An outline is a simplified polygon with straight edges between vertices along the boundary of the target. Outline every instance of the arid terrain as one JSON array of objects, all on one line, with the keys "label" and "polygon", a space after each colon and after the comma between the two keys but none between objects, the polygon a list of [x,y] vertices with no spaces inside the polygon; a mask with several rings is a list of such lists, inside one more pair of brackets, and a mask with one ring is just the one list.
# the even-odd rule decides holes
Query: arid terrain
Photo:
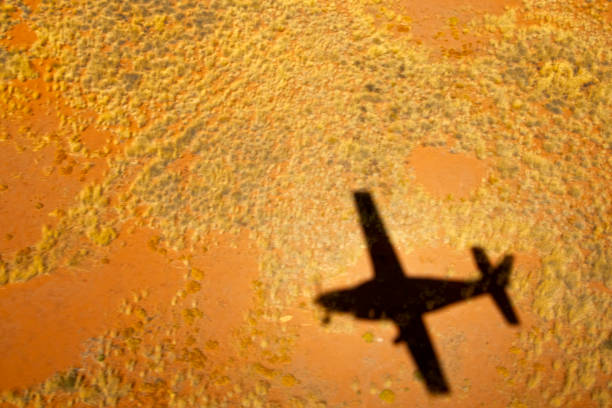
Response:
[{"label": "arid terrain", "polygon": [[[406,0],[135,0],[3,0],[0,9],[0,407],[386,407],[608,407],[612,405],[612,5],[608,0],[486,0],[410,2]],[[451,390],[447,394],[431,394],[405,345],[394,343],[399,328],[389,321],[359,320],[350,314],[332,314],[329,324],[315,298],[326,291],[354,286],[373,277],[373,269],[353,198],[354,191],[367,191],[373,197],[406,276],[458,280],[481,278],[470,249],[481,246],[496,266],[506,254],[515,257],[507,290],[521,324],[509,325],[489,295],[474,297],[424,315],[424,323]]]}]

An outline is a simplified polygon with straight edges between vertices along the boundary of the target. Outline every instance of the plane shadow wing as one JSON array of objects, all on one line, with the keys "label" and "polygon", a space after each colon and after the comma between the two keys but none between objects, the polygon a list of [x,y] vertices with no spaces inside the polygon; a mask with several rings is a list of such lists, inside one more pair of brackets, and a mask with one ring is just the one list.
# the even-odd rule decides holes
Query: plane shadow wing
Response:
[{"label": "plane shadow wing", "polygon": [[410,319],[409,322],[398,324],[399,330],[399,334],[395,341],[396,344],[405,342],[430,392],[436,394],[449,393],[449,387],[440,367],[439,362],[427,331],[421,316]]},{"label": "plane shadow wing", "polygon": [[366,240],[376,279],[381,281],[388,280],[400,280],[405,278],[402,268],[394,249],[386,232],[386,229],[373,200],[369,193],[361,191],[354,192],[354,198],[359,214],[361,222],[361,226]]}]

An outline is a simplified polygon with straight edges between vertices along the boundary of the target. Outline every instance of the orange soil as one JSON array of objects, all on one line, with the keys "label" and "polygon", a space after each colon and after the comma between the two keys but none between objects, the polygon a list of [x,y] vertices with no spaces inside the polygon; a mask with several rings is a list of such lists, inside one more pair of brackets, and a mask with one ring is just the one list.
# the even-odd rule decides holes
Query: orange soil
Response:
[{"label": "orange soil", "polygon": [[[0,338],[0,345],[5,354],[0,363],[0,389],[28,386],[41,382],[55,373],[80,364],[87,340],[115,328],[126,326],[131,321],[120,310],[121,302],[137,296],[144,299],[137,304],[147,310],[149,315],[160,315],[169,318],[168,307],[172,298],[183,283],[183,276],[188,270],[182,262],[174,262],[162,253],[153,251],[148,243],[154,234],[150,229],[124,233],[110,245],[106,257],[95,263],[60,270],[50,275],[42,276],[24,283],[19,283],[0,288],[0,330],[11,335]],[[206,272],[205,286],[202,291],[202,309],[206,311],[206,326],[215,327],[215,336],[222,338],[228,337],[232,329],[238,326],[252,300],[249,296],[252,282],[256,277],[257,267],[253,251],[242,243],[240,251],[229,248],[229,237],[220,237],[221,246],[201,255],[190,258],[192,265]]]},{"label": "orange soil", "polygon": [[408,165],[415,169],[417,181],[423,185],[429,193],[439,198],[444,198],[450,195],[457,198],[465,198],[478,186],[486,175],[487,168],[486,162],[465,155],[453,154],[442,149],[430,147],[414,149],[407,161]]},{"label": "orange soil", "polygon": [[[160,307],[167,304],[181,283],[179,268],[167,265],[162,254],[152,254],[146,243],[152,232],[141,231],[127,237],[123,235],[110,246],[108,253],[109,264],[89,265],[85,268],[66,268],[51,275],[38,277],[28,282],[0,288],[0,331],[11,334],[0,339],[0,344],[8,357],[0,362],[0,389],[32,385],[45,379],[55,372],[77,365],[86,340],[120,324],[118,309],[121,300],[143,289],[149,289],[149,302]],[[54,219],[48,215],[52,210],[69,208],[74,202],[74,197],[87,182],[100,181],[102,167],[95,174],[86,176],[61,169],[57,151],[50,145],[38,151],[16,151],[14,144],[19,143],[18,126],[26,125],[42,133],[52,133],[58,126],[57,112],[46,104],[34,101],[31,105],[33,114],[15,122],[3,123],[15,143],[0,143],[0,162],[12,164],[1,169],[0,178],[9,188],[0,195],[0,253],[9,254],[39,241],[41,225],[54,223]],[[417,172],[417,180],[434,194],[464,196],[474,188],[484,172],[484,165],[476,160],[453,155],[429,147],[415,152],[410,160]],[[426,43],[441,45],[447,41],[433,38],[449,17],[456,16],[463,21],[478,12],[501,12],[506,2],[471,2],[472,10],[457,7],[447,1],[437,1],[424,6],[402,2],[397,6],[411,16],[415,37]],[[214,327],[221,332],[224,322],[232,322],[227,310],[236,308],[234,295],[230,305],[221,294],[224,288],[236,288],[244,283],[243,276],[224,275],[229,265],[236,261],[230,256],[215,260],[213,251],[210,260],[213,264],[209,275],[226,277],[209,281],[219,289],[211,291],[219,296],[208,301],[205,310],[213,310],[212,314],[225,312],[226,319],[219,319]],[[7,44],[11,47],[27,48],[36,40],[35,34],[26,24],[18,23],[9,33]],[[85,145],[94,151],[108,142],[109,135],[89,126],[81,135]],[[46,91],[43,80],[27,81],[21,86],[35,88],[42,94],[41,101],[60,101],[59,95]],[[312,338],[302,345],[305,355],[311,355],[308,349],[314,347],[321,337],[320,327],[313,326],[313,335],[303,334],[302,339]],[[388,347],[388,361],[409,361],[405,351]],[[369,274],[367,266],[362,266],[349,281]],[[372,347],[386,347],[392,332],[387,329],[385,342]],[[342,350],[364,349],[358,338],[357,343]],[[505,343],[509,341],[507,328],[498,334]],[[80,158],[71,158],[73,166],[78,166]],[[249,294],[245,287],[244,291],[233,289],[233,293]],[[482,300],[479,309],[488,304],[489,300]],[[318,361],[331,364],[327,356]],[[484,322],[492,321],[474,312]],[[333,369],[320,377],[334,375]]]},{"label": "orange soil", "polygon": [[[487,39],[474,36],[466,26],[471,20],[487,14],[499,15],[503,13],[507,7],[515,7],[520,6],[521,2],[517,0],[498,0],[494,1],[480,0],[471,0],[458,2],[453,0],[439,0],[424,2],[418,2],[403,0],[395,3],[392,9],[399,14],[410,17],[410,22],[404,25],[398,25],[390,29],[397,36],[403,33],[410,33],[414,41],[430,48],[432,53],[432,57],[437,58],[443,55],[459,57],[475,54],[485,46]],[[371,10],[374,15],[379,15],[376,8],[372,7]]]},{"label": "orange soil", "polygon": [[[286,326],[301,333],[292,353],[291,369],[299,378],[304,389],[324,389],[331,399],[327,402],[357,401],[357,392],[349,393],[351,383],[360,393],[362,406],[379,403],[378,394],[369,392],[386,388],[384,384],[371,384],[371,379],[389,375],[394,383],[399,381],[408,391],[397,395],[397,406],[426,406],[430,404],[472,407],[476,400],[484,406],[499,406],[509,402],[499,395],[497,385],[503,381],[497,369],[510,364],[508,350],[517,331],[507,325],[489,298],[485,296],[427,316],[426,323],[453,390],[460,394],[456,401],[430,400],[421,383],[414,379],[414,366],[406,349],[392,346],[395,328],[374,323],[347,321],[359,336],[342,333],[329,333],[308,313],[289,311],[295,316]],[[0,366],[0,389],[33,385],[60,371],[79,364],[86,340],[122,325],[125,320],[118,311],[121,301],[133,293],[148,290],[147,304],[162,313],[182,283],[181,276],[186,270],[184,266],[168,262],[168,257],[152,251],[146,243],[155,232],[139,230],[130,236],[124,232],[110,245],[106,256],[110,262],[63,269],[51,275],[38,277],[28,282],[0,287],[0,347],[4,351]],[[52,145],[36,152],[28,150],[18,153],[12,143],[0,143],[0,162],[11,164],[0,168],[0,181],[9,186],[0,196],[0,253],[9,254],[38,241],[41,225],[53,222],[47,212],[72,205],[76,193],[88,182],[99,179],[103,164],[96,175],[62,174],[53,158],[56,152]],[[225,339],[238,326],[252,302],[251,281],[257,277],[256,256],[244,241],[238,249],[229,249],[221,239],[222,246],[192,260],[207,272],[200,306],[208,319],[206,326],[215,328],[214,338]],[[486,174],[486,164],[474,158],[451,154],[441,149],[423,148],[415,151],[408,160],[416,173],[417,180],[434,196],[467,197]],[[412,17],[412,34],[424,44],[460,48],[461,41],[449,34],[436,37],[451,16],[463,23],[476,14],[502,12],[505,5],[517,5],[517,1],[494,1],[472,0],[459,7],[451,0],[418,3],[403,1],[397,4],[397,10]],[[420,276],[439,276],[452,264],[458,278],[474,277],[470,255],[441,247],[420,249],[401,258],[407,272]],[[33,106],[34,115],[15,124],[3,124],[13,135],[18,125],[35,125],[50,133],[56,127],[57,113]],[[370,277],[371,271],[365,254],[353,269],[339,279],[325,282],[325,289],[355,283]],[[27,48],[34,40],[33,33],[22,23],[11,31],[11,46]],[[81,136],[94,150],[104,145],[109,136],[90,127]],[[528,255],[518,254],[517,268],[534,268],[534,261]],[[230,345],[220,348],[218,360],[225,360],[231,354]],[[373,331],[377,339],[370,344],[364,342],[360,334]],[[523,325],[529,325],[528,317],[521,314],[517,304]],[[74,157],[75,165],[84,164]],[[42,97],[57,98],[53,93]]]},{"label": "orange soil", "polygon": [[[514,358],[508,351],[520,329],[508,325],[489,296],[482,296],[425,315],[424,320],[444,371],[450,384],[451,394],[443,397],[429,395],[415,375],[416,367],[406,347],[392,344],[398,330],[393,325],[355,320],[351,317],[332,316],[353,328],[352,333],[329,332],[318,322],[306,316],[292,320],[290,324],[295,325],[300,333],[291,365],[293,372],[301,374],[299,378],[312,387],[312,382],[332,396],[330,402],[334,407],[345,401],[353,401],[356,406],[376,406],[380,405],[379,392],[391,386],[375,381],[386,377],[397,390],[395,404],[399,406],[439,406],[472,407],[476,401],[484,406],[506,406],[509,397],[499,393],[505,378],[499,372],[512,367]],[[397,248],[405,273],[410,277],[449,278],[445,273],[450,267],[453,271],[451,279],[474,279],[479,277],[468,250],[462,253],[442,245],[436,247],[418,249],[405,256],[401,248]],[[371,278],[373,270],[365,253],[357,263],[343,275],[324,283],[324,291],[355,285]],[[517,253],[515,269],[531,269],[537,266],[537,261],[529,255]],[[521,305],[515,305],[521,321],[520,331],[531,326],[530,316],[521,313]],[[374,334],[374,341],[368,344],[361,336],[368,332]],[[491,256],[494,265],[498,260]]]}]

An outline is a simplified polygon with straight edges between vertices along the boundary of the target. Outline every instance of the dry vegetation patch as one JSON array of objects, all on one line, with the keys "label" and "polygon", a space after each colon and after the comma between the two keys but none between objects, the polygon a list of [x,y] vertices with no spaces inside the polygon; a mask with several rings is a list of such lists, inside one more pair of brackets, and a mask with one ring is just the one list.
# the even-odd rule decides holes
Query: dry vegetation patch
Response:
[{"label": "dry vegetation patch", "polygon": [[[106,160],[104,180],[90,180],[72,203],[57,205],[58,222],[45,230],[39,243],[0,259],[0,282],[8,285],[54,271],[77,255],[82,244],[95,255],[120,238],[125,222],[152,228],[159,233],[148,248],[170,254],[180,251],[195,254],[215,246],[215,233],[248,233],[259,249],[259,276],[253,290],[254,303],[232,341],[255,360],[249,369],[211,358],[216,338],[203,347],[188,340],[182,348],[172,343],[174,332],[152,329],[156,321],[139,308],[139,325],[98,338],[104,359],[29,389],[3,395],[7,404],[35,407],[58,401],[97,405],[142,404],[157,399],[171,406],[261,406],[276,399],[300,406],[323,406],[327,396],[310,383],[283,394],[275,390],[297,384],[279,366],[292,358],[291,348],[299,331],[282,331],[281,317],[301,299],[313,298],[317,282],[345,270],[356,261],[364,248],[350,191],[366,188],[373,193],[398,245],[409,251],[442,242],[459,251],[480,244],[494,253],[527,253],[541,259],[541,266],[515,273],[510,294],[537,321],[516,340],[516,365],[503,372],[509,404],[570,404],[590,400],[603,406],[609,403],[611,306],[609,290],[612,286],[610,247],[610,211],[612,65],[608,3],[537,0],[469,22],[447,20],[451,35],[465,29],[488,40],[477,53],[434,55],[429,48],[416,45],[407,31],[411,21],[384,1],[326,2],[294,0],[128,1],[42,1],[34,7],[12,0],[0,8],[0,34],[5,38],[22,23],[36,35],[22,47],[0,46],[0,97],[4,144],[14,142],[12,120],[25,122],[40,101],[59,123],[50,130],[19,130],[21,146],[33,150],[47,146],[56,148],[56,166],[67,173],[100,159]],[[490,164],[488,176],[465,197],[435,197],[414,181],[419,177],[404,161],[423,146],[475,157]],[[172,304],[173,321],[195,339],[206,312],[190,301],[207,282],[192,277]],[[564,372],[562,387],[553,376],[543,375],[544,348],[558,347],[553,368]],[[401,401],[402,395],[386,386],[375,388],[382,401]],[[11,183],[0,178],[0,197],[11,193]],[[105,143],[94,143],[88,135],[95,129]],[[239,382],[248,375],[257,375],[258,382]],[[132,380],[131,368],[138,366],[140,379]],[[312,305],[305,303],[300,307],[315,317]]]}]

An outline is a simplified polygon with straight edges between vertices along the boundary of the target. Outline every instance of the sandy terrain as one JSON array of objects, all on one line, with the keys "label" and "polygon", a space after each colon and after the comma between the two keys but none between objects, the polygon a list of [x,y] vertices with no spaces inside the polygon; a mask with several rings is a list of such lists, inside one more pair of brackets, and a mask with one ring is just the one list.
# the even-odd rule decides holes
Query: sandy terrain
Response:
[{"label": "sandy terrain", "polygon": [[[612,313],[611,192],[612,102],[611,9],[609,1],[428,1],[269,1],[247,0],[105,2],[8,0],[0,4],[0,336],[0,407],[169,407],[606,407],[612,405]],[[507,254],[515,256],[507,291],[521,324],[509,325],[490,295],[477,296],[425,314],[423,319],[450,392],[433,394],[404,344],[393,344],[400,327],[388,320],[355,319],[352,314],[332,313],[329,324],[316,296],[370,280],[374,273],[353,195],[356,190],[371,193],[406,277],[468,281],[482,278],[470,248],[483,247],[495,267]]]}]

